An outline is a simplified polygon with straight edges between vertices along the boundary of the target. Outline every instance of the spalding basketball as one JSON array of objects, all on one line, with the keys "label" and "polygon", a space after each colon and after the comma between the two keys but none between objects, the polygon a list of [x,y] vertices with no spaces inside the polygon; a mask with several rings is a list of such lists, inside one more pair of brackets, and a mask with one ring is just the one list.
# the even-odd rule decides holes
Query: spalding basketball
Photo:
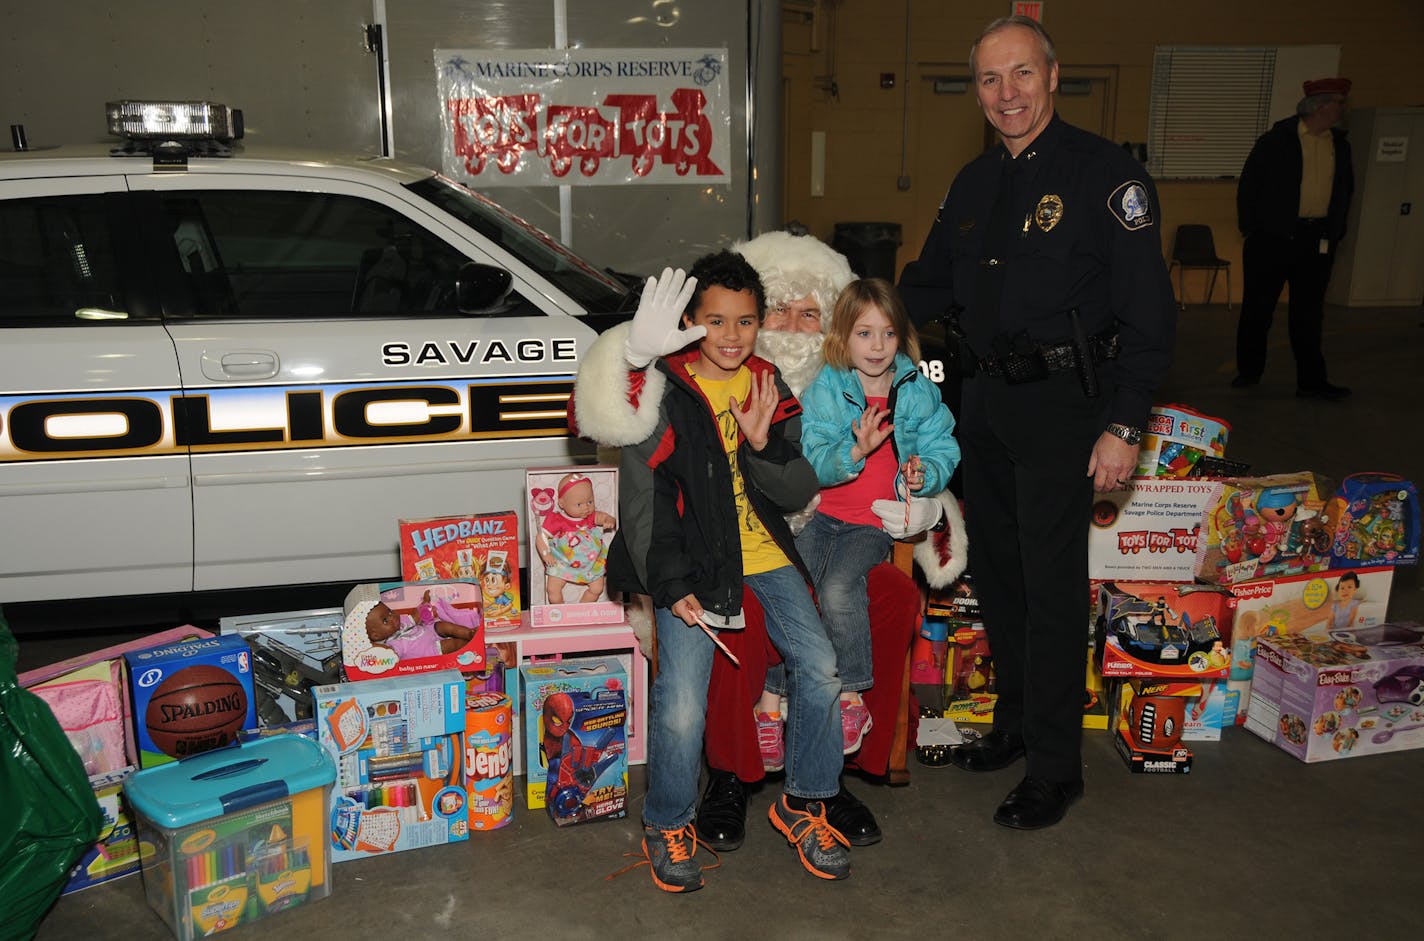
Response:
[{"label": "spalding basketball", "polygon": [[181,758],[230,744],[244,725],[248,710],[247,694],[240,680],[227,670],[211,665],[194,665],[180,669],[163,680],[150,696],[145,715],[145,722],[150,738],[157,749],[170,757]]}]

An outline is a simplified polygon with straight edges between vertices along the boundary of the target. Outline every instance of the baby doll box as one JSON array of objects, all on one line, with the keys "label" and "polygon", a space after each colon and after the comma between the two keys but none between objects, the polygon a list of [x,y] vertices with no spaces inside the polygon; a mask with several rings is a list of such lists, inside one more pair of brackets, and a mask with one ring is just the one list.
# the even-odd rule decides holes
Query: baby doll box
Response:
[{"label": "baby doll box", "polygon": [[1309,471],[1249,478],[1233,478],[1223,481],[1217,497],[1203,512],[1195,562],[1195,573],[1200,580],[1223,585],[1323,570],[1329,566],[1333,526],[1322,510],[1331,488],[1326,480]]},{"label": "baby doll box", "polygon": [[324,808],[336,770],[316,743],[289,734],[227,747],[135,773],[124,788],[136,816],[146,899],[180,941],[211,935],[329,895],[331,859],[325,848]]},{"label": "baby doll box", "polygon": [[[474,674],[487,669],[487,652],[480,586],[473,581],[458,581],[366,583],[354,586],[344,601],[341,640],[343,666],[348,680],[364,680],[390,676],[405,676],[450,668]],[[399,622],[393,634],[374,643],[370,636],[372,621],[384,611]]]},{"label": "baby doll box", "polygon": [[1375,472],[1348,475],[1326,506],[1325,515],[1333,523],[1334,533],[1331,550],[1333,568],[1375,565],[1412,565],[1418,562],[1420,527],[1418,494],[1414,484],[1394,474]]},{"label": "baby doll box", "polygon": [[441,580],[477,581],[482,590],[482,614],[489,629],[516,628],[520,625],[521,604],[518,536],[518,517],[512,510],[493,513],[458,515],[421,519],[398,520],[402,580],[409,582]]},{"label": "baby doll box", "polygon": [[1194,476],[1194,469],[1203,457],[1223,458],[1231,426],[1224,420],[1203,414],[1181,404],[1153,405],[1142,439],[1136,471],[1136,476],[1182,478]]},{"label": "baby doll box", "polygon": [[621,603],[611,599],[606,583],[606,557],[617,527],[618,503],[618,468],[582,465],[529,469],[526,474],[526,500],[530,554],[530,625],[535,627],[620,623],[624,615]]}]

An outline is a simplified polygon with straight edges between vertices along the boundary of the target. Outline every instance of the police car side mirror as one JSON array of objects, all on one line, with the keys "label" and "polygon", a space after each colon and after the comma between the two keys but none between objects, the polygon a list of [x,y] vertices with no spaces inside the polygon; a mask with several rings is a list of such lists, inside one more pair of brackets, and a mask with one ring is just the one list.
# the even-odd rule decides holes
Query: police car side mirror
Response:
[{"label": "police car side mirror", "polygon": [[502,268],[467,261],[458,271],[456,283],[457,309],[462,313],[473,314],[489,313],[501,307],[512,286],[512,275]]}]

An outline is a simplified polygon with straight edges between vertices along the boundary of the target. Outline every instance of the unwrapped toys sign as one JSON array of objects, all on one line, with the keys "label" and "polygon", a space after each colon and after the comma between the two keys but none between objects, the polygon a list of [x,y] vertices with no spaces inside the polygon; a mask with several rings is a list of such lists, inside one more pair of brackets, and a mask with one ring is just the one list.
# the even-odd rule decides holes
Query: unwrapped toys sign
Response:
[{"label": "unwrapped toys sign", "polygon": [[478,186],[643,183],[729,183],[730,127],[726,49],[572,50],[435,50],[435,61],[442,116],[442,164],[447,176]]}]

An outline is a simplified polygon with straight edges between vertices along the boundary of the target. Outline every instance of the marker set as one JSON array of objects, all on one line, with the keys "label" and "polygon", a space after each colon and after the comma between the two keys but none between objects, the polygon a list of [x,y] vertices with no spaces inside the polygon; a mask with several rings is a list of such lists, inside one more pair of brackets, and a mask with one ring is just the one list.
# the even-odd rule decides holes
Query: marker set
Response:
[{"label": "marker set", "polygon": [[367,810],[384,807],[398,809],[402,823],[412,823],[429,819],[429,815],[421,805],[421,796],[418,783],[413,779],[357,788],[348,792],[348,796],[364,805]]}]

